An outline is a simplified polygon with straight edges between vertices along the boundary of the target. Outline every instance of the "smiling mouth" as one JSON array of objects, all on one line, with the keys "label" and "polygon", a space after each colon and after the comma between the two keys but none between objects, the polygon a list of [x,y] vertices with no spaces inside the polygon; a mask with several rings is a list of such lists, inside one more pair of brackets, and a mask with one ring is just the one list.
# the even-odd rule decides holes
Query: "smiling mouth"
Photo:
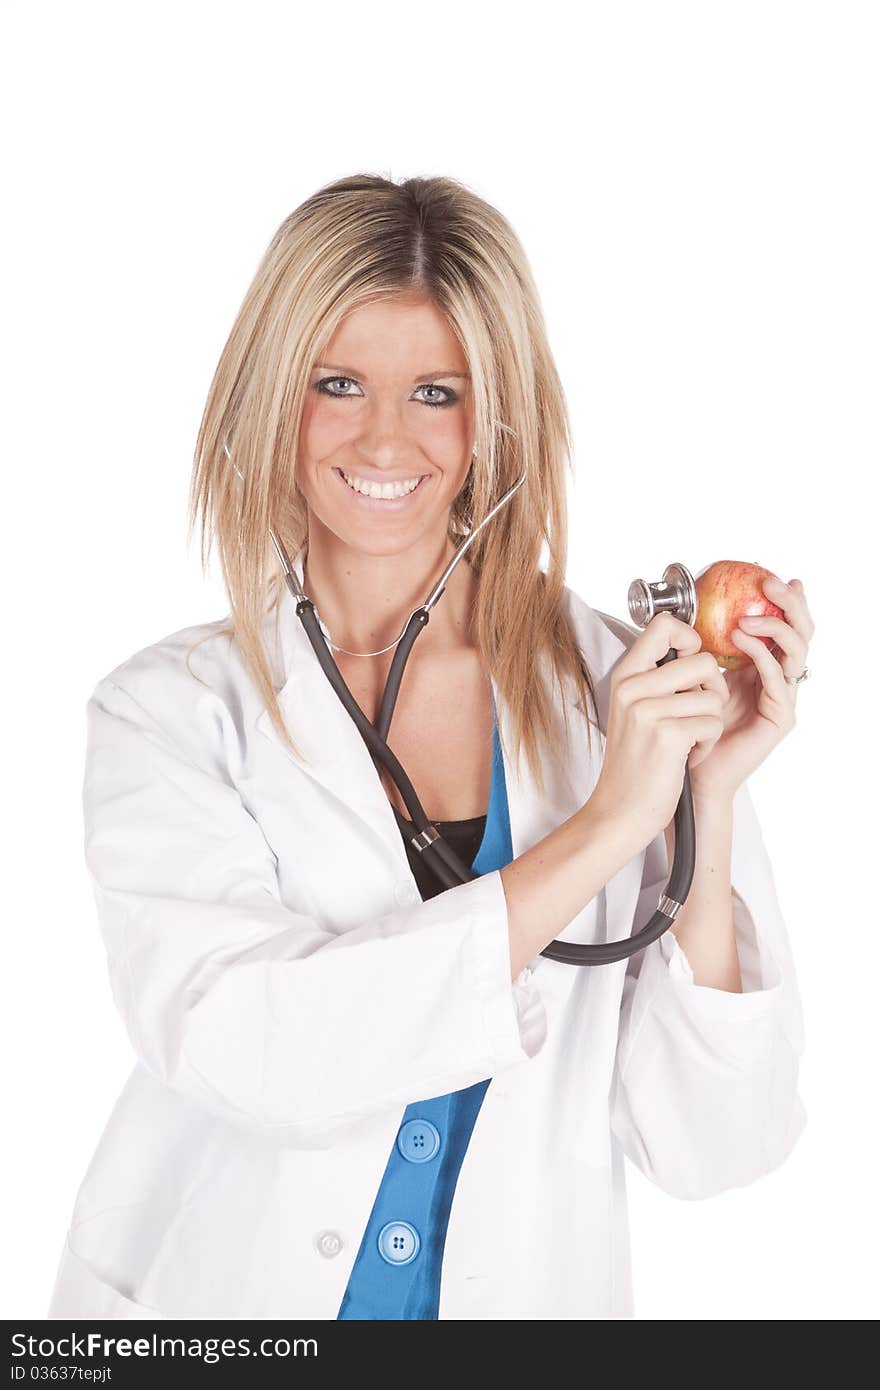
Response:
[{"label": "smiling mouth", "polygon": [[417,490],[429,475],[419,475],[408,479],[381,484],[367,482],[356,475],[347,473],[338,468],[334,470],[349,489],[357,495],[371,501],[388,502],[405,500]]}]

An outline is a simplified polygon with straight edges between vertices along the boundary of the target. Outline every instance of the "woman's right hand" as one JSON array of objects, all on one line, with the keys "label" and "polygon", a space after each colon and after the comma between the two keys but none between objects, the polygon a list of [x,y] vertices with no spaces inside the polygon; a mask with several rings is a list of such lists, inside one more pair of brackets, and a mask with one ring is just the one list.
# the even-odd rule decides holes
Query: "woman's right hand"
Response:
[{"label": "woman's right hand", "polygon": [[[609,713],[602,770],[588,804],[593,812],[617,819],[642,849],[672,821],[681,795],[686,765],[695,766],[707,755],[723,731],[721,712],[730,694],[714,656],[701,650],[701,637],[690,625],[666,612],[656,614],[611,672]],[[678,657],[658,666],[671,647],[676,649]]]}]

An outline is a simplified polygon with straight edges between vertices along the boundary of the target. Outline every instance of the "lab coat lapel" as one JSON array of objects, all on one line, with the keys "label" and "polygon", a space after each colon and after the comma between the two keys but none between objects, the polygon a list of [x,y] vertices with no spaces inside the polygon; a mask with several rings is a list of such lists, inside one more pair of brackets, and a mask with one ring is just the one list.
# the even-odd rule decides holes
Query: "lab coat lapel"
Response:
[{"label": "lab coat lapel", "polygon": [[[401,839],[394,816],[370,753],[357,728],[324,673],[296,611],[295,599],[286,586],[281,596],[278,620],[279,644],[285,679],[277,697],[284,721],[303,758],[296,760],[281,740],[267,710],[263,710],[255,722],[259,731],[292,759],[297,766],[332,793],[384,839]],[[303,549],[292,562],[301,584],[303,580]]]},{"label": "lab coat lapel", "polygon": [[[287,727],[307,762],[297,764],[383,837],[398,845],[405,859],[400,833],[370,752],[344,706],[327,680],[299,618],[292,593],[285,587],[279,617],[279,645],[286,678],[277,698]],[[524,759],[512,758],[513,734],[508,708],[493,678],[492,685],[500,731],[514,857],[540,839],[584,803],[574,790],[593,783],[582,718],[571,708],[571,727],[563,759],[546,767],[547,787],[541,797]],[[258,730],[281,748],[285,748],[266,710],[257,719]],[[304,553],[302,549],[292,564],[302,584]],[[554,710],[562,728],[560,707]]]},{"label": "lab coat lapel", "polygon": [[[408,862],[399,829],[372,757],[354,723],[325,676],[295,610],[295,600],[285,586],[278,618],[279,645],[285,679],[277,697],[285,723],[306,761],[295,764],[335,796],[389,846],[408,873]],[[576,812],[591,795],[601,769],[608,704],[609,656],[615,662],[625,645],[602,626],[600,634],[590,627],[577,634],[594,679],[601,729],[591,728],[592,749],[588,749],[585,717],[575,708],[572,684],[566,680],[564,694],[569,716],[566,734],[561,702],[554,703],[554,719],[562,741],[563,757],[544,763],[545,791],[540,794],[524,755],[515,756],[511,713],[493,678],[492,682],[502,750],[514,858],[521,854]],[[627,932],[639,886],[640,858],[635,859],[611,879],[605,889],[598,937],[584,935],[580,913],[561,935],[563,940],[609,940]],[[265,709],[257,718],[258,730],[291,758]],[[291,563],[303,583],[303,549]]]}]

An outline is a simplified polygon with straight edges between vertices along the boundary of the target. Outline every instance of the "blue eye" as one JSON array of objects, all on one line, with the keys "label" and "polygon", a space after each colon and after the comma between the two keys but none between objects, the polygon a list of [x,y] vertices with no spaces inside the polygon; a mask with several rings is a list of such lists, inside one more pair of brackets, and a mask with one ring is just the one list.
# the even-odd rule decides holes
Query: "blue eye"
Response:
[{"label": "blue eye", "polygon": [[[441,400],[424,400],[420,402],[432,408],[440,408],[452,405],[458,400],[457,394],[451,389],[432,383],[424,383],[417,387],[417,391],[425,391],[442,392],[445,398]],[[348,391],[338,391],[329,389],[331,384],[340,383],[348,383],[355,384],[354,379],[342,376],[321,378],[313,387],[318,392],[336,399],[354,398],[352,393]]]},{"label": "blue eye", "polygon": [[445,399],[441,400],[426,400],[422,403],[432,407],[443,407],[453,404],[458,398],[455,392],[448,388],[431,383],[424,383],[416,389],[420,390],[440,391],[444,393]]},{"label": "blue eye", "polygon": [[352,382],[353,378],[341,377],[327,377],[319,380],[315,385],[315,390],[323,394],[339,398],[344,398],[351,393],[339,393],[326,389],[328,383],[347,382]]}]

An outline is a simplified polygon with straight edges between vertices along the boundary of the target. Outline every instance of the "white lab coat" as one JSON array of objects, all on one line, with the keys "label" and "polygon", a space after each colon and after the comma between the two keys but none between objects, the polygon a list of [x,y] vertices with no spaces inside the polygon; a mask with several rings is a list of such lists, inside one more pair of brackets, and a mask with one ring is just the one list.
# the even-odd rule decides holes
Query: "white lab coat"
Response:
[{"label": "white lab coat", "polygon": [[[84,798],[85,844],[115,997],[137,1058],[80,1186],[48,1310],[49,1318],[335,1318],[406,1105],[492,1077],[456,1185],[444,1255],[439,1319],[572,1319],[633,1317],[623,1155],[672,1197],[697,1200],[753,1181],[784,1162],[807,1118],[796,1088],[803,1015],[768,856],[746,787],[735,796],[732,877],[743,994],[698,986],[671,931],[628,961],[584,969],[536,956],[511,984],[505,895],[498,870],[422,902],[390,804],[362,738],[328,684],[285,590],[278,623],[265,619],[286,721],[310,766],[299,764],[282,746],[223,621],[186,628],[133,655],[99,682],[90,698]],[[571,740],[542,797],[503,743],[514,856],[539,840],[586,802],[599,775],[604,739],[594,728],[590,758],[583,717],[571,705]],[[561,934],[566,941],[625,939],[651,917],[668,877],[663,834],[614,876]],[[636,630],[617,635],[569,589],[566,599],[597,689],[602,728],[607,722],[608,675]],[[509,711],[494,687],[502,741],[510,738]]]}]

